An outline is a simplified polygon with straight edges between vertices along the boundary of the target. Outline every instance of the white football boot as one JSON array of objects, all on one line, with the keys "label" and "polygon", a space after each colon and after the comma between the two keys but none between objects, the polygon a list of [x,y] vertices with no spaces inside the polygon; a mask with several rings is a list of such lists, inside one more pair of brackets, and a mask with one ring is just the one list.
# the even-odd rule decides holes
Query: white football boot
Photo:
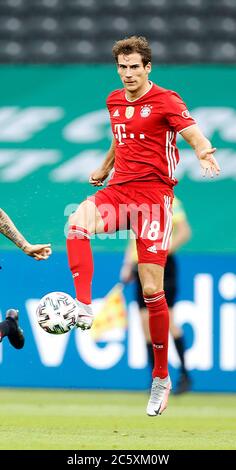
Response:
[{"label": "white football boot", "polygon": [[171,381],[169,376],[168,376],[164,379],[160,379],[162,378],[156,377],[154,378],[152,384],[150,398],[147,407],[146,412],[148,416],[154,416],[161,415],[164,410],[165,410],[167,406],[168,398],[171,388]]},{"label": "white football boot", "polygon": [[93,321],[94,318],[91,305],[82,303],[82,302],[77,299],[75,299],[78,306],[79,314],[78,312],[78,317],[76,322],[76,326],[77,328],[81,328],[82,330],[86,330],[91,328]]}]

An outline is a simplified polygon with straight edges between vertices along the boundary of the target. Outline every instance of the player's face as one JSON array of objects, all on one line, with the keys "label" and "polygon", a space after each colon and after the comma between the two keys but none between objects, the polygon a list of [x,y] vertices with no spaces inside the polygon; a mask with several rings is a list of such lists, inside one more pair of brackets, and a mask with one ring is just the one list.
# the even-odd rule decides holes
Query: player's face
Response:
[{"label": "player's face", "polygon": [[148,80],[148,76],[151,70],[151,63],[148,63],[145,67],[143,64],[141,55],[138,53],[133,53],[128,55],[120,54],[118,57],[118,73],[121,79],[126,90],[130,93],[136,93],[146,87]]}]

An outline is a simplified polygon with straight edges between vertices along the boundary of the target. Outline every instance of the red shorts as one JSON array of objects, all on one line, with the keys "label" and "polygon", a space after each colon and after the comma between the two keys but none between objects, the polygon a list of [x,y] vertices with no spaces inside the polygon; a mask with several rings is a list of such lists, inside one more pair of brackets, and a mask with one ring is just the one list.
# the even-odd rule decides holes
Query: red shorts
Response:
[{"label": "red shorts", "polygon": [[98,191],[88,199],[94,202],[100,213],[103,219],[106,233],[112,233],[116,231],[132,229],[135,235],[139,263],[151,263],[158,264],[164,267],[166,262],[172,228],[172,210],[173,192],[171,188],[162,182],[129,182],[121,184],[115,184]]}]

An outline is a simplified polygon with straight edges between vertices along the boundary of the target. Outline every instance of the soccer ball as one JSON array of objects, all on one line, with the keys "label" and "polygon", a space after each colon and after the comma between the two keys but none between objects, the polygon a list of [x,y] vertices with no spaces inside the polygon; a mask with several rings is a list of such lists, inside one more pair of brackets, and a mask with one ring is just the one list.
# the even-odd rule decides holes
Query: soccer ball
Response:
[{"label": "soccer ball", "polygon": [[77,319],[78,315],[78,307],[76,301],[69,295],[65,293],[61,292],[52,292],[45,295],[40,301],[36,311],[37,318],[38,322],[42,329],[47,332],[53,334],[63,334],[71,330],[76,324]]}]

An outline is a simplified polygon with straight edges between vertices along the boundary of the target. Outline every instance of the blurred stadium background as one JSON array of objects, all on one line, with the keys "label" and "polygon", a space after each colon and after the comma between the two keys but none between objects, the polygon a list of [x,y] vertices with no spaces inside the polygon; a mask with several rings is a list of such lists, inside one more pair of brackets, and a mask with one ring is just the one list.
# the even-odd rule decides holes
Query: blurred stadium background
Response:
[{"label": "blurred stadium background", "polygon": [[[153,52],[153,71],[150,79],[165,87],[176,90],[185,100],[204,132],[218,149],[217,156],[222,169],[220,177],[210,181],[202,178],[193,153],[179,138],[181,161],[178,171],[179,184],[175,193],[183,201],[193,232],[192,239],[179,254],[180,289],[176,310],[178,321],[183,325],[187,340],[187,362],[193,382],[193,392],[236,392],[236,257],[235,188],[236,166],[236,0],[0,0],[0,179],[1,207],[6,210],[29,240],[33,242],[52,242],[54,255],[47,263],[38,264],[27,258],[1,236],[1,289],[0,308],[2,315],[9,306],[19,306],[27,341],[23,351],[14,351],[6,341],[0,347],[0,386],[5,387],[36,387],[141,391],[147,389],[149,382],[145,344],[131,286],[125,290],[129,325],[126,329],[114,319],[112,328],[105,328],[96,342],[90,333],[77,331],[59,338],[51,337],[39,329],[35,320],[35,307],[39,298],[49,291],[60,290],[73,294],[73,287],[66,260],[64,231],[68,215],[83,198],[93,192],[87,181],[91,171],[104,157],[111,138],[105,100],[109,92],[120,85],[111,54],[113,41],[132,34],[145,35],[150,41]],[[126,240],[100,238],[93,241],[95,257],[95,275],[93,293],[97,312],[104,297],[118,281]],[[171,342],[170,351],[170,372],[175,383],[178,362]],[[235,401],[232,396],[232,408],[224,419],[230,418]]]}]

